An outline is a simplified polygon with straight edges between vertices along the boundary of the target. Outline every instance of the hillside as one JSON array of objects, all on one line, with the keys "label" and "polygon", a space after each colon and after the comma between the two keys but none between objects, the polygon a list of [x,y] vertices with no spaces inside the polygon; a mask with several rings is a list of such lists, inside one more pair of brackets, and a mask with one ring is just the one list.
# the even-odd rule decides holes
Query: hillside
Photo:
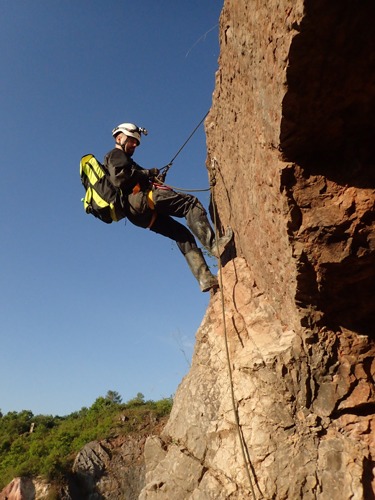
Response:
[{"label": "hillside", "polygon": [[0,500],[32,500],[37,499],[52,500],[56,499],[79,500],[93,496],[97,498],[114,498],[114,493],[129,499],[137,498],[140,490],[144,484],[145,468],[143,454],[144,444],[147,436],[160,433],[170,412],[172,401],[168,398],[158,401],[145,401],[141,393],[126,403],[121,403],[121,398],[115,391],[108,391],[107,397],[98,397],[90,408],[85,408],[64,417],[40,415],[35,415],[30,411],[10,412],[0,417]]}]

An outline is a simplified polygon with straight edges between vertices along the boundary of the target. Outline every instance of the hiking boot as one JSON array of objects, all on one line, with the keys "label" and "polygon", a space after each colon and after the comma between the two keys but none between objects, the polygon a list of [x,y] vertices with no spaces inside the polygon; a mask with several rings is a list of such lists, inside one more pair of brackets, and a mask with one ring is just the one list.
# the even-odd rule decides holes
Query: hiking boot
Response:
[{"label": "hiking boot", "polygon": [[199,201],[189,210],[186,216],[187,223],[190,229],[206,250],[216,258],[220,258],[226,247],[229,244],[233,237],[233,232],[232,228],[228,227],[224,235],[218,238],[216,242],[215,233],[211,226],[204,208]]},{"label": "hiking boot", "polygon": [[232,241],[233,237],[233,232],[232,228],[228,226],[226,230],[224,235],[218,238],[218,240],[214,239],[214,240],[211,247],[209,251],[214,257],[219,258],[224,253],[225,249],[230,242]]},{"label": "hiking boot", "polygon": [[208,267],[206,262],[200,249],[198,248],[194,248],[185,254],[185,257],[190,269],[197,280],[199,284],[200,288],[202,292],[206,292],[212,289],[218,288],[219,284],[217,278],[213,275]]}]

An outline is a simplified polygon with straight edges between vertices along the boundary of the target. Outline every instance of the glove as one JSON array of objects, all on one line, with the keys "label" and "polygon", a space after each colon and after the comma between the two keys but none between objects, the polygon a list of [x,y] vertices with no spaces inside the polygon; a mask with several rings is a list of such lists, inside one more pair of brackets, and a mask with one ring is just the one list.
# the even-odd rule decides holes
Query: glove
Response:
[{"label": "glove", "polygon": [[165,181],[166,176],[166,172],[165,172],[161,174],[159,172],[158,179],[159,180],[164,183]]},{"label": "glove", "polygon": [[149,169],[149,178],[154,178],[158,176],[159,174],[159,169],[155,168]]}]

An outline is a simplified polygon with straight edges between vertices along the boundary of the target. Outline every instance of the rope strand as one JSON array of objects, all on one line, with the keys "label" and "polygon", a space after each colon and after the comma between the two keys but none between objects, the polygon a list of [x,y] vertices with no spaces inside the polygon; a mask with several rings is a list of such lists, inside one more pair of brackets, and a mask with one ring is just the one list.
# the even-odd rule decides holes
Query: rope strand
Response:
[{"label": "rope strand", "polygon": [[175,191],[182,192],[207,192],[211,190],[211,187],[200,189],[189,189],[177,187],[170,185],[165,183],[159,179],[156,179],[156,183],[155,181],[156,186],[159,185],[163,186],[166,188],[171,189]]},{"label": "rope strand", "polygon": [[164,180],[167,174],[167,173],[173,164],[173,163],[176,158],[181,152],[186,145],[190,140],[200,126],[208,115],[209,111],[206,112],[206,113],[195,128],[194,129],[180,148],[174,156],[167,165],[161,168],[160,170],[162,173],[163,180]]},{"label": "rope strand", "polygon": [[[231,364],[229,349],[229,345],[226,325],[224,297],[222,277],[222,268],[220,256],[218,259],[219,277],[220,293],[221,297],[222,313],[224,332],[224,336],[226,353],[229,379],[231,394],[232,405],[238,437],[240,442],[241,451],[253,499],[256,500],[256,497],[253,484],[251,477],[250,469],[252,466],[240,424],[237,406],[237,402],[235,398],[234,390],[233,375]],[[215,201],[214,190],[216,174],[215,173],[215,159],[213,159],[212,164],[213,176],[214,180],[212,184],[212,198],[215,238],[218,255],[219,253],[217,219],[217,215]]]},{"label": "rope strand", "polygon": [[180,148],[172,159],[169,163],[168,165],[172,165],[177,156],[178,156],[183,149],[190,140],[196,131],[203,122],[207,116],[209,112],[208,110],[201,120]]}]

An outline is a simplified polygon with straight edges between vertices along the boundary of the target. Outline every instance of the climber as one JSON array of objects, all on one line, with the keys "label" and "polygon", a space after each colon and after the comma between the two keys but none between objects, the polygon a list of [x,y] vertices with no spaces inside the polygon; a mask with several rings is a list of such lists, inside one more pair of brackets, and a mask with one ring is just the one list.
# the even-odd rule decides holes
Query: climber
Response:
[{"label": "climber", "polygon": [[[205,209],[196,197],[189,194],[177,193],[158,180],[159,170],[155,168],[149,170],[143,168],[134,162],[132,157],[141,140],[141,134],[147,135],[147,130],[130,123],[122,123],[113,129],[112,134],[115,140],[115,147],[105,155],[104,162],[112,184],[121,189],[125,201],[124,205],[125,215],[134,225],[145,228],[169,238],[175,241],[186,260],[202,291],[205,292],[218,287],[218,280],[211,272],[203,256],[202,252],[197,246],[194,235],[211,254],[218,258],[234,235],[229,227],[225,234],[216,242],[214,232],[209,223]],[[188,226],[192,232],[172,217],[185,218]]]}]

